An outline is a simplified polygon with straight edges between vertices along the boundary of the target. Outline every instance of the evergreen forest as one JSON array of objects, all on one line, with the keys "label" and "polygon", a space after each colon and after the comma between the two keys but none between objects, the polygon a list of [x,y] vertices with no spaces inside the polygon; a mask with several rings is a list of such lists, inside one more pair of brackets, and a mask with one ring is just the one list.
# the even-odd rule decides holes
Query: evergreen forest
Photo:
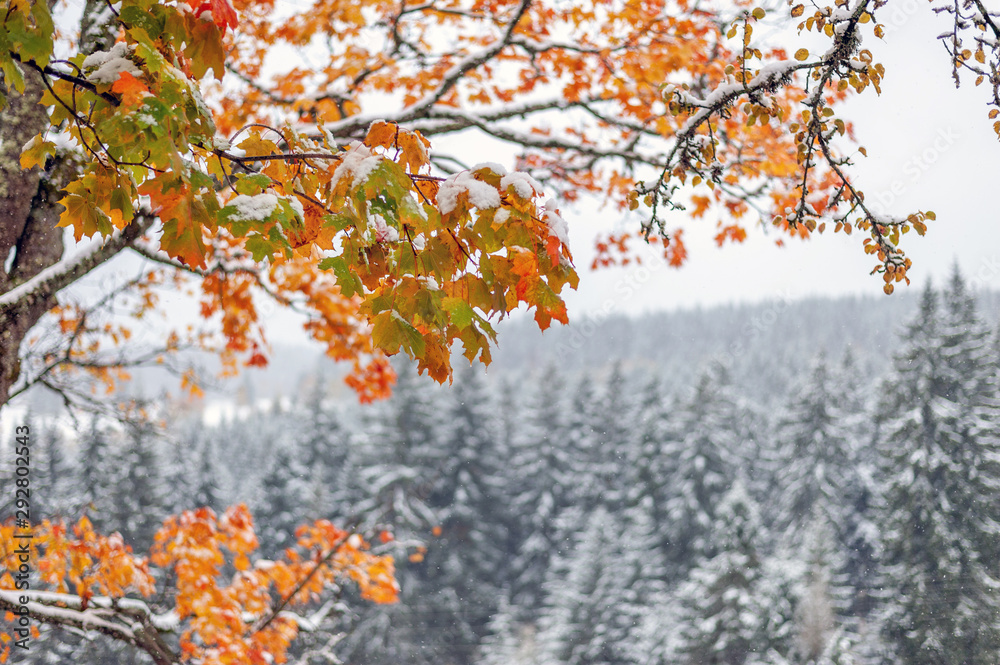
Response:
[{"label": "evergreen forest", "polygon": [[[392,399],[371,405],[331,397],[332,377],[311,367],[283,368],[305,377],[296,393],[208,425],[196,412],[170,416],[165,427],[82,418],[71,433],[52,415],[29,413],[38,442],[34,457],[34,510],[48,516],[87,514],[99,531],[117,531],[137,551],[148,550],[163,517],[198,506],[250,505],[264,556],[273,556],[293,543],[295,525],[318,517],[394,538],[378,546],[395,554],[401,601],[387,606],[365,603],[348,589],[316,610],[311,628],[294,646],[291,662],[306,665],[996,665],[1000,660],[1000,343],[996,296],[975,293],[957,271],[944,285],[928,285],[911,298],[806,301],[603,320],[542,335],[512,326],[503,334],[493,367],[460,370],[453,385],[440,387],[402,363]],[[147,661],[97,634],[44,626],[22,663],[126,664]]]}]

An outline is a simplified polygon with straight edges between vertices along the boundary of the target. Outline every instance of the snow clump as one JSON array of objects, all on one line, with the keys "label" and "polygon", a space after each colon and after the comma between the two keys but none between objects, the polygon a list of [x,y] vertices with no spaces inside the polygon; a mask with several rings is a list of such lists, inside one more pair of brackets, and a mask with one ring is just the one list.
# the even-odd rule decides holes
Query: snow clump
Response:
[{"label": "snow clump", "polygon": [[122,72],[126,72],[137,78],[143,75],[142,71],[128,58],[130,51],[128,45],[124,43],[118,43],[109,51],[98,51],[90,55],[83,61],[82,66],[84,70],[96,67],[95,71],[88,75],[88,80],[96,84],[102,85],[111,84],[117,81]]},{"label": "snow clump", "polygon": [[476,172],[483,169],[487,169],[498,175],[503,176],[507,174],[506,168],[501,164],[494,162],[485,162],[474,165],[469,171]]},{"label": "snow clump", "polygon": [[553,199],[549,199],[544,206],[544,218],[549,228],[550,235],[554,236],[560,240],[564,245],[569,246],[569,236],[568,225],[564,219],[556,212],[556,201]]},{"label": "snow clump", "polygon": [[237,214],[233,219],[245,221],[263,221],[271,216],[278,204],[278,199],[275,195],[265,193],[253,196],[243,195],[239,195],[229,202],[229,205],[234,206],[237,210]]},{"label": "snow clump", "polygon": [[467,193],[469,205],[479,209],[499,208],[501,204],[500,193],[493,187],[475,178],[470,171],[463,171],[448,177],[441,185],[436,197],[437,203],[442,214],[446,215],[454,211],[458,204],[459,196],[463,193]]},{"label": "snow clump", "polygon": [[342,160],[334,172],[333,179],[337,183],[343,178],[350,176],[354,187],[360,186],[369,176],[374,169],[380,164],[381,158],[373,154],[370,149],[359,141],[352,141],[344,153]]},{"label": "snow clump", "polygon": [[518,172],[514,172],[504,176],[501,180],[501,188],[505,191],[511,186],[513,186],[517,194],[524,199],[530,199],[542,192],[542,187],[535,179],[524,173]]},{"label": "snow clump", "polygon": [[374,227],[376,240],[380,243],[386,242],[393,243],[398,242],[400,238],[399,232],[395,227],[388,225],[382,215],[374,214],[370,218],[374,223]]}]

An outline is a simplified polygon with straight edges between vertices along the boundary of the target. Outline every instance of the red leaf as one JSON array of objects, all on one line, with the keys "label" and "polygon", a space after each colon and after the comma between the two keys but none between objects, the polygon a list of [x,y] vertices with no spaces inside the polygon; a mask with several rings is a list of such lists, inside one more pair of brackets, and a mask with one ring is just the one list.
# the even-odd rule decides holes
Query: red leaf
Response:
[{"label": "red leaf", "polygon": [[196,0],[187,0],[189,5],[193,8],[196,16],[200,16],[205,12],[211,12],[213,22],[224,32],[227,27],[235,29],[238,24],[238,18],[235,10],[229,0],[208,0],[200,3]]},{"label": "red leaf", "polygon": [[238,18],[234,9],[228,0],[210,0],[211,9],[213,13],[213,18],[216,24],[224,31],[227,26],[232,29],[236,28],[238,24]]}]

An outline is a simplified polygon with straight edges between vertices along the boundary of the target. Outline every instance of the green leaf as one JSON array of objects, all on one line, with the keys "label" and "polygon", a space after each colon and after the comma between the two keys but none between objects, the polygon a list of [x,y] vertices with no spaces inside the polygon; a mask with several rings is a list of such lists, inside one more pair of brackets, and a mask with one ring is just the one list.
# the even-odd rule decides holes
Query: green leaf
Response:
[{"label": "green leaf", "polygon": [[322,270],[332,270],[343,295],[347,297],[352,297],[363,293],[363,285],[359,276],[351,270],[346,261],[342,256],[324,258],[319,262],[318,267]]},{"label": "green leaf", "polygon": [[366,304],[369,310],[372,314],[377,314],[391,310],[393,305],[394,298],[390,295],[386,294],[382,294],[366,301]]},{"label": "green leaf", "polygon": [[165,20],[162,16],[152,12],[146,11],[134,5],[127,5],[122,8],[118,19],[129,28],[141,28],[151,39],[156,39],[163,33],[165,25]]},{"label": "green leaf", "polygon": [[442,306],[449,314],[452,322],[461,329],[467,328],[471,323],[474,315],[474,311],[470,305],[465,301],[459,298],[451,297],[445,297],[442,301]]},{"label": "green leaf", "polygon": [[4,80],[8,88],[13,87],[19,93],[23,93],[25,88],[25,83],[21,69],[18,63],[8,57],[0,58],[0,67],[4,75]]},{"label": "green leaf", "polygon": [[253,174],[239,178],[235,184],[235,188],[238,193],[250,196],[253,196],[261,193],[269,187],[272,183],[271,179],[267,176],[263,174]]},{"label": "green leaf", "polygon": [[403,336],[403,347],[410,356],[418,358],[423,356],[425,352],[425,341],[423,337],[417,329],[409,323],[401,318],[396,312],[392,314]]},{"label": "green leaf", "polygon": [[338,231],[344,231],[354,226],[356,219],[349,215],[342,212],[335,214],[328,214],[323,217],[323,223],[324,227],[332,226],[334,228]]},{"label": "green leaf", "polygon": [[391,311],[386,311],[375,316],[372,322],[373,327],[372,332],[372,339],[374,344],[388,354],[392,355],[398,352],[403,341],[403,334],[398,321]]},{"label": "green leaf", "polygon": [[132,198],[127,191],[120,187],[118,187],[111,192],[110,201],[111,208],[120,211],[123,219],[128,220],[134,216],[134,210],[132,202]]},{"label": "green leaf", "polygon": [[258,262],[275,254],[277,248],[271,241],[259,234],[255,233],[250,235],[246,238],[245,245],[246,249],[251,252],[254,260]]}]

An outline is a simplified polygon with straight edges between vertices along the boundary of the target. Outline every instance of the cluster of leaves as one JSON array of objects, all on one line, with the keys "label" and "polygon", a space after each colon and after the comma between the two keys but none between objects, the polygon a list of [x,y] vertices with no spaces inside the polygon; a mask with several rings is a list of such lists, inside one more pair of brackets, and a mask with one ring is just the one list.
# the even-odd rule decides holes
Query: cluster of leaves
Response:
[{"label": "cluster of leaves", "polygon": [[22,65],[41,74],[47,89],[41,100],[53,129],[27,143],[20,159],[23,168],[41,167],[55,153],[58,138],[74,143],[86,157],[81,172],[65,188],[59,225],[73,229],[77,239],[119,233],[145,211],[162,222],[159,250],[147,247],[145,254],[203,276],[203,317],[220,314],[228,361],[241,352],[249,365],[263,365],[265,344],[251,289],[263,286],[281,303],[301,305],[312,316],[307,328],[327,345],[332,356],[355,361],[354,383],[364,398],[384,396],[393,376],[384,357],[405,349],[438,381],[450,378],[449,348],[460,339],[468,358],[489,362],[489,343],[495,336],[489,321],[523,304],[535,308],[539,324],[546,328],[552,318],[566,322],[565,306],[558,295],[566,284],[576,286],[564,225],[555,210],[535,207],[542,186],[494,165],[470,169],[450,178],[430,174],[429,142],[420,134],[387,122],[371,123],[363,141],[347,145],[321,126],[310,136],[289,126],[277,129],[257,124],[246,125],[229,141],[218,138],[218,129],[198,83],[210,72],[220,79],[225,71],[223,34],[236,25],[236,14],[226,0],[201,5],[127,0],[116,12],[121,34],[113,48],[52,63],[51,17],[44,3],[7,3],[8,49],[0,50],[0,61],[13,88],[23,91]]},{"label": "cluster of leaves", "polygon": [[988,9],[987,5],[980,0],[965,0],[961,2],[942,3],[934,8],[935,12],[949,15],[953,22],[952,29],[938,36],[952,59],[954,84],[959,85],[961,72],[969,72],[975,76],[975,85],[979,86],[988,81],[992,88],[992,97],[989,104],[988,118],[994,121],[992,127],[1000,138],[1000,61],[1000,11]]},{"label": "cluster of leaves", "polygon": [[[728,64],[721,64],[711,85],[664,86],[663,95],[671,114],[684,120],[659,178],[639,185],[629,204],[637,209],[640,197],[653,211],[643,230],[647,237],[667,232],[659,209],[684,209],[679,197],[684,185],[707,186],[710,193],[692,195],[694,217],[703,216],[713,201],[726,204],[731,217],[738,220],[748,211],[749,191],[767,192],[757,209],[762,218],[770,217],[772,224],[802,238],[825,231],[829,220],[835,232],[863,231],[865,253],[877,255],[878,263],[872,272],[884,275],[886,293],[893,293],[893,282],[904,281],[911,263],[899,247],[900,236],[913,229],[922,236],[935,213],[922,210],[901,218],[880,213],[865,203],[864,194],[852,181],[847,169],[852,163],[852,155],[844,153],[844,139],[853,139],[852,125],[836,115],[834,106],[852,90],[858,94],[871,87],[878,93],[885,70],[861,44],[865,25],[880,39],[886,29],[874,20],[877,2],[839,0],[833,5],[819,6],[807,17],[804,4],[793,5],[790,16],[801,18],[799,32],[815,32],[831,40],[830,47],[819,57],[800,47],[790,58],[783,48],[764,52],[752,42],[754,25],[766,17],[766,11],[758,7],[728,25],[727,39],[742,37],[742,47]],[[791,140],[791,147],[778,155],[763,153],[751,160],[741,156],[745,146],[725,141],[741,124],[774,134],[777,140]],[[716,240],[720,245],[729,240],[741,241],[747,233],[740,223],[722,226]],[[740,195],[731,198],[735,187]],[[856,152],[867,155],[862,146]]]},{"label": "cluster of leaves", "polygon": [[[429,135],[472,128],[521,147],[520,163],[568,201],[587,194],[602,196],[622,209],[638,207],[636,180],[644,171],[663,168],[663,156],[685,125],[684,118],[670,113],[660,91],[673,80],[707,90],[721,82],[725,63],[736,57],[719,26],[728,10],[681,1],[666,8],[660,3],[555,3],[508,0],[409,6],[388,2],[371,2],[361,11],[326,2],[324,18],[294,16],[274,32],[267,8],[247,9],[230,66],[245,85],[242,96],[229,96],[220,103],[228,123],[265,122],[291,118],[300,123],[327,122],[331,131],[357,136],[372,117],[389,117]],[[740,111],[718,136],[718,163],[729,163],[726,185],[697,204],[702,215],[712,204],[719,209],[719,240],[745,238],[745,228],[733,224],[730,215],[742,217],[765,190],[794,188],[794,140],[771,127],[748,126]],[[260,57],[277,44],[271,36],[296,49],[328,39],[331,43],[322,68],[294,67],[273,77],[269,85],[261,75]],[[687,259],[681,228],[661,228],[658,238],[664,257],[676,267]],[[599,241],[597,266],[636,259],[629,250],[618,253],[617,236]],[[379,108],[379,116],[365,115],[365,96],[375,93],[403,100],[398,109]],[[741,186],[752,177],[768,181],[763,190]],[[447,34],[448,49],[435,48]],[[448,160],[441,158],[434,164],[449,169]]]},{"label": "cluster of leaves", "polygon": [[[200,662],[207,665],[236,662],[258,664],[280,662],[305,620],[289,608],[308,606],[349,580],[357,585],[363,598],[379,603],[394,603],[398,593],[392,557],[372,554],[363,538],[321,520],[297,529],[297,547],[286,550],[284,560],[250,560],[258,545],[249,510],[241,504],[218,516],[206,507],[168,518],[157,535],[150,558],[135,556],[119,535],[100,536],[85,516],[69,530],[64,524],[46,521],[34,528],[29,550],[29,568],[38,571],[38,581],[53,591],[17,590],[11,572],[19,568],[18,536],[26,531],[11,524],[0,526],[0,557],[7,572],[0,579],[0,608],[10,611],[20,606],[19,596],[28,596],[30,614],[41,621],[96,630],[138,646],[158,663]],[[149,598],[157,592],[157,580],[172,580],[170,589],[160,589],[159,599],[166,592],[173,605],[160,613],[136,595]],[[4,635],[0,663],[9,656],[9,636]]]}]

